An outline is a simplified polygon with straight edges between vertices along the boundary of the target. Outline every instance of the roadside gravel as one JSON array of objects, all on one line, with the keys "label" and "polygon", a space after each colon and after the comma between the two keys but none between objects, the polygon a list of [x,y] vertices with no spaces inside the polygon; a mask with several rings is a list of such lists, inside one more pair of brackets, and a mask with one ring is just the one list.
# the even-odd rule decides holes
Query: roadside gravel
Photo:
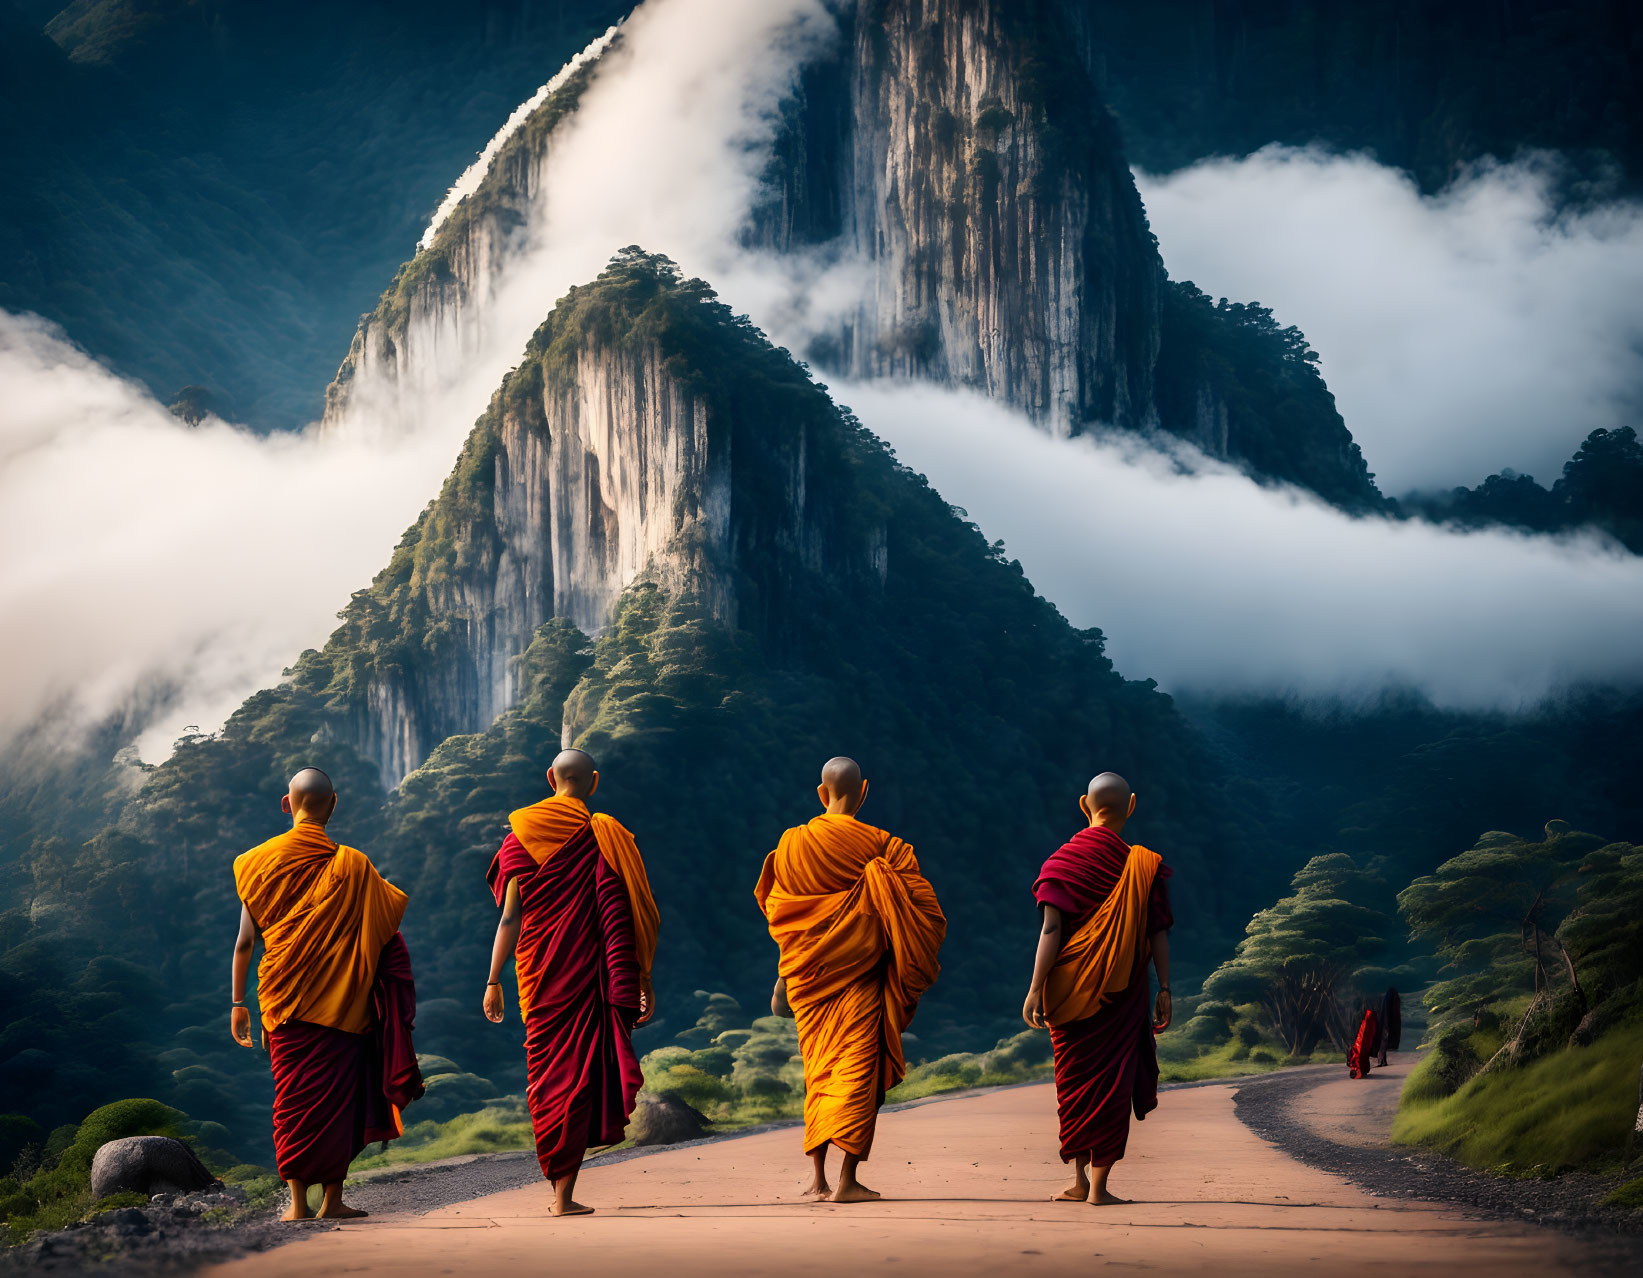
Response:
[{"label": "roadside gravel", "polygon": [[[1315,1131],[1296,1115],[1297,1102],[1320,1083],[1319,1070],[1305,1069],[1260,1076],[1241,1083],[1234,1096],[1236,1114],[1252,1131],[1303,1163],[1346,1178],[1377,1196],[1449,1203],[1492,1217],[1534,1222],[1602,1242],[1637,1266],[1632,1272],[1643,1272],[1643,1213],[1599,1206],[1599,1202],[1625,1178],[1571,1173],[1549,1180],[1500,1177],[1472,1169],[1434,1151],[1386,1145],[1381,1147],[1338,1143]],[[1334,1077],[1343,1067],[1326,1067]]]}]

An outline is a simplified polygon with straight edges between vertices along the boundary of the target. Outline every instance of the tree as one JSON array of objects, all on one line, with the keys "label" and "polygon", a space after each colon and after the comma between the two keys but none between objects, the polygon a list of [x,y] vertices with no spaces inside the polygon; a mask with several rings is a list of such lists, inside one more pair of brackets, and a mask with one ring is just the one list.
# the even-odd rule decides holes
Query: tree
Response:
[{"label": "tree", "polygon": [[1573,522],[1593,524],[1610,532],[1635,552],[1643,553],[1643,446],[1632,427],[1593,431],[1563,469],[1563,476],[1554,487],[1553,493],[1567,503]]},{"label": "tree", "polygon": [[1204,992],[1212,998],[1232,1003],[1256,1002],[1265,1010],[1273,1028],[1293,1055],[1309,1054],[1325,1036],[1345,1052],[1353,1027],[1340,999],[1366,960],[1386,949],[1390,918],[1369,904],[1385,887],[1379,877],[1360,868],[1348,854],[1336,853],[1314,857],[1291,879],[1291,894],[1253,916],[1233,957],[1206,980]]},{"label": "tree", "polygon": [[1500,830],[1484,834],[1471,849],[1443,863],[1433,874],[1418,878],[1398,896],[1400,910],[1411,928],[1411,940],[1430,940],[1451,978],[1434,985],[1427,995],[1427,1007],[1441,1019],[1473,1014],[1486,1005],[1523,993],[1542,994],[1562,981],[1580,998],[1580,980],[1574,958],[1555,935],[1560,923],[1575,901],[1573,883],[1586,856],[1602,844],[1596,837],[1572,831],[1563,821],[1548,822],[1543,841],[1530,841]]},{"label": "tree", "polygon": [[1572,1036],[1577,1044],[1590,1042],[1610,1025],[1637,1006],[1643,989],[1643,848],[1629,843],[1612,843],[1588,855],[1581,865],[1577,903],[1556,931],[1557,938],[1580,971],[1590,1008]]}]

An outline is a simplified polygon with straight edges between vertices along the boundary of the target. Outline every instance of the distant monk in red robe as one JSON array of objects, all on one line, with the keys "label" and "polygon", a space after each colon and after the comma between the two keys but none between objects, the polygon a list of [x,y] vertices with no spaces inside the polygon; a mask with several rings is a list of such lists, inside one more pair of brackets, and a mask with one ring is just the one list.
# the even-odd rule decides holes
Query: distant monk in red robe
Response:
[{"label": "distant monk in red robe", "polygon": [[1356,1037],[1348,1055],[1349,1076],[1354,1079],[1368,1077],[1378,1047],[1379,1029],[1377,1016],[1373,1008],[1365,1008]]},{"label": "distant monk in red robe", "polygon": [[333,843],[324,830],[338,803],[330,778],[318,768],[304,768],[292,777],[281,805],[293,828],[235,859],[234,876],[242,911],[233,962],[231,1032],[240,1045],[253,1047],[245,984],[256,940],[265,948],[258,970],[257,999],[274,1077],[273,1130],[278,1171],[293,1196],[284,1221],[309,1219],[308,1188],[317,1183],[324,1188],[320,1219],[352,1218],[367,1214],[342,1203],[342,1184],[351,1160],[368,1144],[402,1135],[401,1109],[424,1093],[412,1043],[415,994],[408,954],[398,929],[408,898],[380,876],[363,852]]},{"label": "distant monk in red robe", "polygon": [[655,1014],[650,972],[660,923],[642,859],[630,833],[611,816],[591,813],[586,805],[600,781],[593,759],[580,749],[559,753],[547,775],[553,796],[510,814],[511,832],[492,861],[487,879],[502,910],[483,1007],[491,1022],[503,1021],[502,971],[511,956],[515,961],[520,1008],[526,1028],[527,1096],[541,1169],[554,1190],[554,1216],[586,1214],[594,1210],[574,1200],[575,1184],[587,1147],[621,1142],[643,1078],[630,1034]]},{"label": "distant monk in red robe", "polygon": [[[1173,924],[1166,882],[1171,873],[1157,853],[1122,841],[1121,831],[1136,807],[1136,798],[1124,778],[1109,772],[1094,777],[1079,802],[1089,824],[1046,861],[1033,888],[1043,918],[1031,984],[1022,1013],[1029,1026],[1051,1029],[1060,1124],[1061,1159],[1075,1165],[1074,1181],[1054,1198],[1106,1206],[1125,1202],[1107,1191],[1111,1166],[1125,1154],[1131,1110],[1139,1121],[1157,1105],[1158,1066],[1153,1036],[1171,1022],[1168,931]],[[1148,959],[1156,968],[1160,989],[1148,1018]]]}]

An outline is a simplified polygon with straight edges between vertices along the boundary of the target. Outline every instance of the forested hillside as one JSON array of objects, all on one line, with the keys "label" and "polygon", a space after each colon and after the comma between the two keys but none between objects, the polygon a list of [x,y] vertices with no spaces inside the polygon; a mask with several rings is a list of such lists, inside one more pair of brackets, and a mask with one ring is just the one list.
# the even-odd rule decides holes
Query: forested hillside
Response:
[{"label": "forested hillside", "polygon": [[1410,170],[1428,192],[1442,188],[1462,165],[1486,156],[1509,158],[1525,147],[1565,151],[1587,180],[1615,165],[1630,189],[1643,180],[1643,90],[1634,71],[1643,55],[1643,10],[1626,0],[1513,0],[1360,0],[1324,5],[1312,0],[1063,0],[1083,26],[1086,57],[1104,84],[1134,164],[1153,172],[1168,172],[1210,155],[1244,154],[1271,143],[1369,150],[1383,163]]}]

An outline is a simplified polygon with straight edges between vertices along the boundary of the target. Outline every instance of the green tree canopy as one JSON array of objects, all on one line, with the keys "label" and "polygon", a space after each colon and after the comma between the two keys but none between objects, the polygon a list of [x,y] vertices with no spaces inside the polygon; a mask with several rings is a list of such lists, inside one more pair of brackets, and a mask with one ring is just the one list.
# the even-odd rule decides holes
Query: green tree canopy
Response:
[{"label": "green tree canopy", "polygon": [[1483,835],[1471,849],[1443,863],[1433,874],[1418,878],[1398,896],[1400,912],[1411,927],[1411,940],[1430,942],[1449,977],[1430,988],[1425,1001],[1438,1023],[1468,1017],[1489,1004],[1520,995],[1543,992],[1561,980],[1578,995],[1581,983],[1573,954],[1557,939],[1558,926],[1575,903],[1575,881],[1586,858],[1603,844],[1597,837],[1573,831],[1562,821],[1547,823],[1544,840],[1534,841],[1496,830]]},{"label": "green tree canopy", "polygon": [[1590,1024],[1583,1026],[1587,1040],[1627,1010],[1638,1007],[1643,990],[1643,848],[1629,843],[1612,843],[1589,854],[1580,867],[1581,874],[1576,905],[1559,926],[1556,935],[1580,973],[1587,1000],[1591,1003]]},{"label": "green tree canopy", "polygon": [[1256,1003],[1266,1011],[1274,1029],[1294,1055],[1310,1053],[1325,1036],[1345,1051],[1354,1020],[1341,1004],[1363,963],[1386,949],[1390,918],[1371,904],[1385,889],[1384,882],[1344,853],[1313,856],[1291,880],[1291,894],[1253,916],[1233,958],[1216,970],[1203,987],[1211,998],[1233,1003]]}]

